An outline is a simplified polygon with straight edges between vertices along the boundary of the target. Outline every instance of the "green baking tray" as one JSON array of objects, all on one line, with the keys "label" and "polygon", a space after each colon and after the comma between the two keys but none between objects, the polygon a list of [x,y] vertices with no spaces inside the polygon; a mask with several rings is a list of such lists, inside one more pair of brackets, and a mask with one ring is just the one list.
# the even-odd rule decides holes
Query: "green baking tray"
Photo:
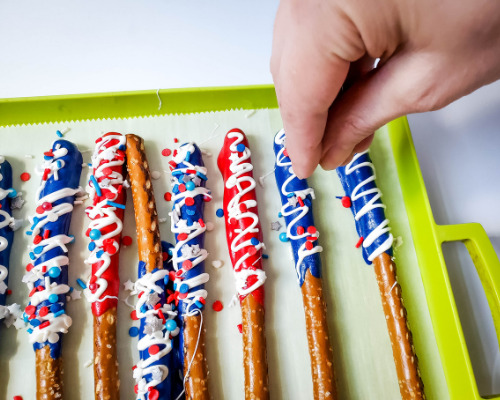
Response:
[{"label": "green baking tray", "polygon": [[[442,250],[443,242],[461,241],[465,244],[475,265],[487,297],[497,334],[500,340],[500,262],[482,226],[475,223],[455,225],[438,225],[434,220],[406,118],[400,118],[386,125],[388,132],[412,235],[433,328],[449,393],[451,399],[480,399],[452,290]],[[57,122],[154,116],[240,109],[251,109],[278,108],[273,85],[261,86],[179,89],[170,90],[127,92],[29,98],[0,99],[0,127]],[[500,399],[498,396],[488,398]]]}]

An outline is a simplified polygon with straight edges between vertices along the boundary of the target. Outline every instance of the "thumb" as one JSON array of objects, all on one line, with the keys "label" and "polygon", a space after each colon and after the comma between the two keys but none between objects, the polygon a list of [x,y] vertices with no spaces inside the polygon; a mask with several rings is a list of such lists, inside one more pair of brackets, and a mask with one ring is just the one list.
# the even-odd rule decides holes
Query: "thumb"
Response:
[{"label": "thumb", "polygon": [[395,118],[409,113],[427,111],[446,105],[445,91],[439,81],[443,82],[443,75],[438,72],[436,66],[444,64],[435,62],[435,58],[431,54],[421,53],[410,53],[400,52],[391,57],[385,64],[366,75],[351,86],[334,104],[330,110],[323,140],[323,150],[320,163],[323,168],[328,170],[336,168],[351,157],[353,153],[361,148],[365,148],[370,142],[374,131]]}]

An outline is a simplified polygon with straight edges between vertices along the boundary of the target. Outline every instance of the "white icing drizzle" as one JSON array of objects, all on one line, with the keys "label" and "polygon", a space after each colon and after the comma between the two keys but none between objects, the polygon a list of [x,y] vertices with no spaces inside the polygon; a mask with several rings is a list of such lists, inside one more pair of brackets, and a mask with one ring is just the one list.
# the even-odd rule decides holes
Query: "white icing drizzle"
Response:
[{"label": "white icing drizzle", "polygon": [[[44,161],[40,168],[35,171],[44,177],[37,191],[36,216],[29,218],[32,225],[32,237],[38,236],[41,230],[48,222],[55,222],[61,216],[72,212],[73,204],[65,202],[53,207],[53,203],[66,197],[74,196],[83,193],[82,187],[75,189],[66,187],[39,198],[51,175],[56,181],[59,179],[58,172],[65,164],[63,160],[59,159],[67,154],[68,150],[57,144],[56,148],[52,150],[53,158]],[[51,278],[42,270],[54,267],[58,268],[70,264],[67,256],[61,255],[34,266],[23,278],[23,282],[27,282],[28,290],[33,292],[35,280],[44,279],[44,287],[40,290],[35,291],[30,298],[30,305],[36,307],[42,302],[48,299],[51,294],[64,295],[70,292],[70,287],[65,284],[51,283]],[[44,316],[39,316],[38,311],[34,314],[40,323],[50,322],[47,326],[40,325],[35,327],[30,326],[30,343],[42,343],[48,341],[53,344],[59,341],[59,333],[66,333],[72,322],[71,317],[64,313],[56,313],[50,312]],[[37,244],[33,243],[29,246],[32,256],[32,266],[41,255],[58,246],[65,253],[69,252],[65,244],[72,242],[73,238],[67,235],[60,234],[43,239]],[[40,207],[45,203],[51,203],[51,208],[42,212]],[[37,253],[33,250],[38,247],[42,247],[42,251]],[[38,221],[35,225],[35,217]]]},{"label": "white icing drizzle", "polygon": [[[174,169],[174,171],[181,171],[185,180],[188,176],[195,185],[193,190],[180,191],[173,196],[174,208],[169,214],[171,218],[171,231],[175,234],[183,234],[187,235],[185,239],[181,241],[177,236],[177,242],[172,252],[172,258],[173,266],[176,271],[180,270],[185,271],[183,268],[183,262],[187,260],[191,261],[193,267],[204,261],[207,257],[208,253],[206,249],[201,248],[197,245],[187,245],[188,242],[202,234],[206,231],[206,226],[204,222],[202,227],[199,221],[193,221],[192,225],[188,227],[186,219],[181,219],[182,214],[181,211],[187,197],[195,198],[196,196],[211,197],[210,190],[200,185],[201,179],[197,179],[196,171],[206,176],[207,172],[207,168],[199,165],[195,165],[186,160],[188,153],[193,155],[195,148],[191,142],[178,147],[173,160],[177,165],[182,163],[187,167]],[[187,285],[189,289],[187,297],[181,300],[186,304],[187,315],[190,315],[192,305],[201,298],[203,303],[207,296],[207,291],[204,289],[199,289],[195,291],[190,291],[190,289],[208,282],[209,278],[209,274],[205,272],[187,279],[182,275],[176,277],[175,282],[177,289],[182,285]],[[175,177],[171,177],[174,183],[180,183]],[[192,313],[198,313],[194,309]],[[177,255],[180,250],[181,256]]]},{"label": "white icing drizzle", "polygon": [[[246,247],[254,247],[258,251],[265,248],[264,244],[260,241],[256,246],[252,244],[250,239],[245,241],[242,240],[245,235],[259,232],[258,224],[259,220],[257,215],[248,209],[258,206],[256,200],[247,200],[242,202],[241,199],[245,194],[250,192],[256,188],[255,180],[250,176],[241,176],[244,174],[253,170],[253,165],[248,161],[252,155],[250,149],[246,146],[240,157],[236,146],[244,141],[244,135],[237,131],[232,131],[227,134],[227,138],[236,138],[229,148],[232,153],[229,157],[230,162],[229,169],[232,173],[226,180],[225,185],[227,189],[237,187],[237,193],[232,197],[227,206],[228,224],[233,218],[238,221],[244,218],[251,218],[253,221],[242,230],[238,228],[234,229],[236,235],[233,239],[230,245],[230,250],[234,253]],[[235,262],[234,269],[237,292],[242,296],[249,294],[264,284],[266,277],[265,272],[261,269],[247,269],[252,272],[244,271],[243,264],[245,260],[252,256],[247,252]],[[252,285],[246,288],[246,280],[250,275],[255,275],[257,279]],[[245,205],[247,210],[243,213],[240,209],[241,205]],[[242,183],[248,183],[247,187],[243,189]]]},{"label": "white icing drizzle", "polygon": [[[374,194],[372,198],[355,214],[355,220],[357,221],[368,212],[377,208],[385,208],[384,204],[380,202],[376,204],[374,203],[382,197],[380,189],[376,187],[362,191],[362,187],[370,182],[375,181],[376,177],[375,168],[373,163],[367,161],[354,165],[354,164],[362,155],[367,154],[369,150],[355,154],[351,162],[346,165],[345,170],[345,174],[348,175],[360,168],[365,167],[370,167],[374,173],[358,184],[352,191],[351,196],[351,200],[354,201],[364,196]],[[363,247],[367,248],[382,235],[390,231],[389,220],[385,218],[363,241]],[[372,261],[378,256],[391,248],[393,241],[393,237],[390,233],[388,239],[383,243],[369,255],[368,260]]]},{"label": "white icing drizzle", "polygon": [[[160,310],[166,320],[174,319],[178,312],[172,310],[172,304],[163,304],[155,310],[154,306],[160,303],[160,297],[164,291],[163,287],[156,284],[157,281],[163,282],[164,278],[169,274],[168,270],[161,269],[154,272],[143,275],[135,284],[133,294],[139,294],[140,296],[135,307],[136,315],[138,319],[146,319],[145,324],[151,328],[139,341],[137,346],[139,351],[144,351],[155,345],[159,346],[160,350],[155,354],[150,354],[148,358],[139,360],[133,371],[133,376],[137,385],[137,400],[147,400],[148,396],[149,388],[153,388],[165,380],[169,372],[167,366],[158,364],[153,366],[152,364],[168,354],[172,349],[172,337],[177,336],[180,330],[178,326],[172,331],[168,331],[162,321]],[[151,378],[148,383],[145,376],[151,373]],[[141,311],[143,307],[147,308],[145,312]]]},{"label": "white icing drizzle", "polygon": [[[294,191],[287,190],[287,185],[295,179],[298,179],[293,170],[291,160],[285,161],[286,157],[283,153],[285,149],[285,132],[282,128],[275,137],[275,143],[282,146],[276,157],[276,166],[287,168],[290,176],[285,180],[280,189],[281,193],[285,196],[294,195],[288,203],[282,206],[281,213],[284,217],[296,214],[292,221],[287,226],[287,237],[292,240],[296,240],[307,237],[312,237],[319,238],[319,230],[312,234],[307,232],[307,227],[304,227],[304,233],[300,234],[291,232],[292,227],[297,227],[299,222],[309,211],[309,207],[303,202],[297,206],[297,199],[305,200],[307,195],[311,195],[311,199],[315,199],[315,194],[313,188],[308,188],[304,190]],[[300,279],[300,267],[305,257],[323,251],[322,247],[318,245],[314,246],[309,250],[306,247],[306,241],[299,248],[297,253],[298,257],[295,261],[295,268],[298,279]]]},{"label": "white icing drizzle", "polygon": [[[0,229],[3,229],[10,225],[14,223],[14,218],[9,215],[4,209],[0,209],[0,215],[1,219],[0,224]],[[5,294],[7,287],[5,283],[6,279],[8,275],[8,270],[5,266],[0,264],[0,294]],[[0,235],[0,252],[5,250],[8,246],[8,242],[6,238]],[[12,190],[13,189],[6,189],[0,188],[0,201],[5,199]],[[4,162],[4,158],[1,156],[0,164]],[[0,181],[4,180],[3,177],[0,173]],[[0,319],[2,319],[1,314]]]},{"label": "white icing drizzle", "polygon": [[[118,188],[123,185],[124,181],[123,175],[115,170],[107,176],[103,171],[108,168],[124,165],[125,157],[118,157],[119,146],[126,146],[126,137],[120,134],[113,134],[104,137],[97,143],[92,158],[93,174],[101,188],[105,188],[115,196],[111,198],[105,198],[93,206],[87,208],[86,212],[91,221],[88,226],[90,230],[96,229],[102,232],[103,229],[115,225],[115,229],[103,235],[98,239],[93,241],[95,243],[95,247],[85,261],[86,264],[90,265],[103,261],[96,273],[95,272],[97,289],[92,293],[89,282],[84,290],[84,294],[89,302],[101,302],[108,298],[118,299],[118,297],[109,295],[102,297],[108,286],[108,281],[102,277],[102,276],[109,267],[111,260],[111,254],[107,252],[103,242],[114,237],[122,232],[123,224],[116,214],[116,207],[107,204],[108,201],[115,201],[118,196]],[[87,192],[90,198],[94,198],[97,194],[91,180],[87,188]],[[119,252],[120,245],[115,239],[113,243],[107,244],[113,246],[115,250],[114,254]],[[101,252],[100,259],[96,254]],[[111,141],[116,141],[116,143],[111,145]]]}]

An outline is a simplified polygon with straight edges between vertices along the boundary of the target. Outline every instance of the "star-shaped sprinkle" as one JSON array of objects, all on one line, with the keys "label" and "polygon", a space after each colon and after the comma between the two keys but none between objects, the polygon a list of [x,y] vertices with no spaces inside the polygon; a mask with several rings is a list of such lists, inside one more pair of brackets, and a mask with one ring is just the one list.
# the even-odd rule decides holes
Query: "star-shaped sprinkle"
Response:
[{"label": "star-shaped sprinkle", "polygon": [[162,321],[153,315],[150,315],[146,317],[146,323],[144,327],[144,333],[150,335],[154,333],[163,329],[163,326]]},{"label": "star-shaped sprinkle", "polygon": [[6,291],[8,287],[7,286],[4,282],[5,281],[0,281],[0,294],[5,294]]},{"label": "star-shaped sprinkle", "polygon": [[295,207],[296,206],[298,201],[296,197],[294,196],[295,197],[290,197],[288,200],[288,204],[289,204],[293,207]]},{"label": "star-shaped sprinkle", "polygon": [[151,370],[151,374],[152,380],[159,382],[161,382],[163,378],[163,374],[159,367],[155,367]]},{"label": "star-shaped sprinkle", "polygon": [[154,307],[160,300],[160,298],[156,292],[154,292],[147,295],[146,304],[147,305],[151,307]]},{"label": "star-shaped sprinkle", "polygon": [[282,224],[278,221],[274,221],[276,222],[271,222],[271,230],[278,231],[282,228]]},{"label": "star-shaped sprinkle", "polygon": [[133,291],[134,289],[134,284],[130,279],[123,283],[125,291]]},{"label": "star-shaped sprinkle", "polygon": [[74,300],[81,299],[81,294],[82,292],[78,290],[73,290],[70,295],[73,301]]},{"label": "star-shaped sprinkle", "polygon": [[21,209],[23,206],[25,202],[25,201],[22,197],[22,193],[19,193],[17,196],[11,199],[11,208],[14,209]]},{"label": "star-shaped sprinkle", "polygon": [[13,324],[17,330],[18,330],[22,329],[26,327],[26,324],[23,318],[17,318]]},{"label": "star-shaped sprinkle", "polygon": [[212,266],[217,269],[221,268],[223,266],[223,262],[220,260],[213,260],[212,262]]},{"label": "star-shaped sprinkle", "polygon": [[194,180],[192,180],[196,187],[200,186],[201,182],[201,178],[197,176],[192,179]]}]

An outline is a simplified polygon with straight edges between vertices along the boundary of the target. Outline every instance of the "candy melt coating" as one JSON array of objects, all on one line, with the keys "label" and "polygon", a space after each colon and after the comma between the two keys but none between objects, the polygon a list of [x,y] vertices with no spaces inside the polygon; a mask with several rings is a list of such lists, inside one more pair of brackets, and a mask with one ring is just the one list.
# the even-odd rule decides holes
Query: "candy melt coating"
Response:
[{"label": "candy melt coating", "polygon": [[[27,283],[30,294],[30,304],[36,308],[30,319],[31,326],[30,341],[36,349],[42,349],[47,344],[50,348],[50,356],[55,359],[61,356],[61,334],[66,333],[72,322],[71,318],[65,313],[66,295],[70,290],[68,283],[68,251],[66,245],[73,240],[68,235],[75,197],[82,192],[79,183],[83,160],[81,154],[76,146],[67,140],[56,140],[39,171],[42,175],[42,180],[36,195],[36,215],[30,219],[32,224],[31,229],[33,238],[40,236],[44,239],[39,242],[29,246],[33,267],[22,280]],[[62,270],[58,277],[51,277],[48,273],[47,268],[58,266]],[[47,307],[50,312],[44,316],[40,316],[39,312],[43,307]],[[41,207],[45,203],[49,203],[53,206],[49,209]],[[42,247],[41,251],[36,253],[32,251],[37,247]]]},{"label": "candy melt coating", "polygon": [[274,140],[275,164],[275,176],[280,195],[282,206],[280,213],[285,219],[287,229],[286,234],[280,233],[280,240],[288,239],[291,243],[295,262],[295,269],[300,286],[303,285],[306,273],[308,269],[315,278],[321,278],[321,261],[320,254],[322,247],[317,244],[318,233],[314,225],[312,201],[315,197],[313,189],[308,186],[307,180],[298,178],[293,171],[292,164],[285,150],[285,132],[282,128],[276,135]]},{"label": "candy melt coating", "polygon": [[[10,225],[14,220],[12,216],[11,205],[11,199],[9,196],[10,190],[12,186],[12,169],[10,164],[4,157],[0,157],[0,308],[6,304],[7,289],[8,281],[8,274],[10,254],[14,237],[14,233]],[[2,312],[0,312],[0,320],[1,318]]]},{"label": "candy melt coating", "polygon": [[381,191],[377,187],[375,181],[375,168],[370,158],[368,150],[355,155],[350,163],[343,167],[338,167],[337,172],[343,187],[346,194],[351,200],[351,209],[355,219],[356,229],[359,236],[363,238],[362,246],[363,252],[363,257],[366,263],[370,265],[375,257],[383,253],[392,256],[392,249],[393,237],[390,233],[389,220],[385,218],[385,206],[381,201]]},{"label": "candy melt coating", "polygon": [[[232,129],[226,135],[223,147],[218,157],[217,163],[223,177],[225,186],[223,202],[226,226],[226,233],[230,256],[232,262],[236,280],[236,286],[241,302],[250,292],[260,304],[264,305],[264,290],[263,286],[266,276],[262,268],[262,249],[265,248],[262,239],[262,232],[259,221],[253,169],[248,141],[244,133],[238,129]],[[240,153],[237,149],[238,144],[242,144],[246,147]],[[259,240],[257,246],[251,243],[252,238]]]}]

